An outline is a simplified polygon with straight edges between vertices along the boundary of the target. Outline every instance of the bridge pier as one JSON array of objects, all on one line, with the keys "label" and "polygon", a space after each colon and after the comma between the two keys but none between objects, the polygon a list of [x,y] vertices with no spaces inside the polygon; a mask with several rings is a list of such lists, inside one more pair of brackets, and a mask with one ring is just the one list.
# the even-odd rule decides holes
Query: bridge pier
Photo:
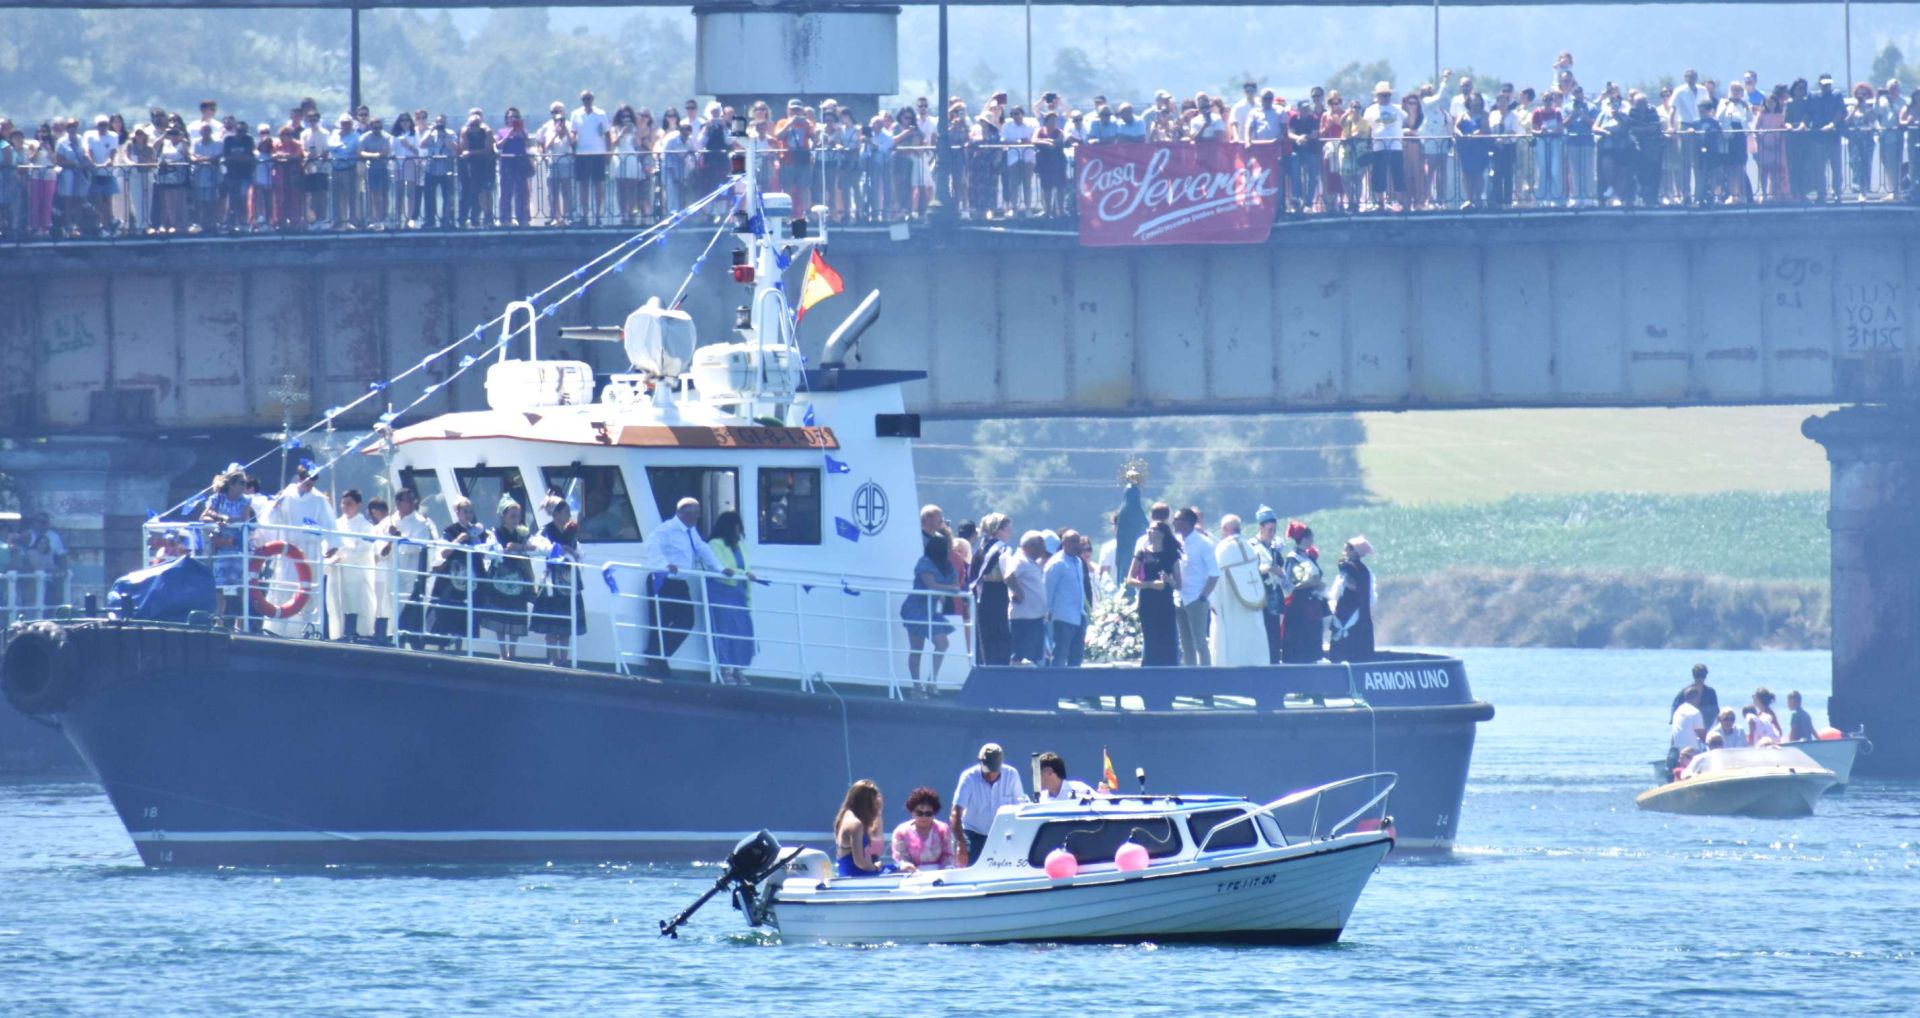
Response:
[{"label": "bridge pier", "polygon": [[759,3],[722,0],[695,4],[696,30],[695,92],[710,94],[744,114],[754,100],[767,100],[775,122],[785,116],[784,102],[791,97],[816,107],[829,96],[857,112],[862,122],[876,111],[879,97],[899,92],[897,26],[899,7],[816,3],[783,6],[778,10]]},{"label": "bridge pier", "polygon": [[1831,592],[1833,691],[1828,713],[1833,724],[1847,732],[1864,723],[1876,749],[1856,764],[1861,773],[1907,777],[1920,776],[1920,656],[1920,405],[1851,406],[1806,420],[1801,430],[1826,449],[1831,465],[1830,527],[1832,556]]},{"label": "bridge pier", "polygon": [[78,604],[82,593],[103,590],[117,577],[140,567],[144,558],[137,535],[150,510],[165,510],[172,480],[193,458],[175,445],[134,439],[99,436],[57,436],[40,440],[0,443],[0,471],[14,479],[26,512],[45,511],[67,547],[69,559],[63,601]]}]

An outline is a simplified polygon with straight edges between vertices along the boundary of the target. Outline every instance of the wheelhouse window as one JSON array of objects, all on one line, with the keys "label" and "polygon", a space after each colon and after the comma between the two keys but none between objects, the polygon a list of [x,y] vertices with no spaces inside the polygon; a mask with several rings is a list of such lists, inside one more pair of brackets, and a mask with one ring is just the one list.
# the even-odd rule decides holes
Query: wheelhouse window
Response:
[{"label": "wheelhouse window", "polygon": [[1207,848],[1208,852],[1214,851],[1254,847],[1258,842],[1254,829],[1254,821],[1245,818],[1245,810],[1235,809],[1200,811],[1189,818],[1190,832],[1197,846],[1206,840],[1211,832],[1218,828]]},{"label": "wheelhouse window", "polygon": [[821,473],[819,469],[795,468],[762,468],[759,473],[758,497],[759,501],[759,543],[763,545],[817,545],[821,543]]},{"label": "wheelhouse window", "polygon": [[691,467],[647,467],[649,485],[662,521],[673,515],[677,502],[690,496],[700,502],[702,509],[702,534],[722,512],[738,511],[738,470],[733,468]]},{"label": "wheelhouse window", "polygon": [[579,523],[579,537],[582,542],[639,542],[642,536],[620,468],[612,466],[574,466],[542,468],[543,478],[548,491],[561,497],[571,506]]},{"label": "wheelhouse window", "polygon": [[1130,840],[1146,848],[1150,858],[1161,858],[1177,854],[1181,848],[1181,841],[1171,818],[1165,816],[1132,818],[1090,818],[1046,823],[1039,829],[1029,853],[1029,864],[1037,868],[1044,868],[1046,855],[1057,848],[1064,848],[1075,856],[1080,864],[1111,862],[1121,846]]},{"label": "wheelhouse window", "polygon": [[441,488],[437,471],[431,469],[409,468],[400,471],[399,478],[402,487],[413,489],[419,497],[420,511],[434,524],[436,532],[442,532],[452,523],[453,515],[447,498]]},{"label": "wheelhouse window", "polygon": [[532,519],[531,512],[532,503],[520,472],[517,468],[505,467],[456,468],[455,478],[462,494],[472,501],[477,520],[480,524],[491,527],[498,521],[498,505],[504,495],[511,497],[521,506],[524,519]]}]

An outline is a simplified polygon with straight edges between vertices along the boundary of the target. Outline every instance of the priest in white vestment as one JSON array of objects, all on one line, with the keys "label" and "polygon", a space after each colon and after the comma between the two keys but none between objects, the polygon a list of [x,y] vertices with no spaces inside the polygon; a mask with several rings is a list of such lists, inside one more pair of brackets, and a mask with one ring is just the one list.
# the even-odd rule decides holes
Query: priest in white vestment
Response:
[{"label": "priest in white vestment", "polygon": [[364,512],[360,491],[350,488],[341,494],[335,532],[326,541],[327,555],[329,640],[351,640],[371,634],[376,613],[374,568],[376,560],[376,540],[371,522]]},{"label": "priest in white vestment", "polygon": [[1220,521],[1221,538],[1215,548],[1222,580],[1213,599],[1215,621],[1210,640],[1213,662],[1216,666],[1233,667],[1265,665],[1270,661],[1265,624],[1263,616],[1266,597],[1264,570],[1272,564],[1265,548],[1241,535],[1242,523],[1237,515],[1228,515]]},{"label": "priest in white vestment", "polygon": [[274,582],[267,589],[268,599],[278,603],[288,602],[298,591],[309,596],[302,610],[285,619],[267,619],[264,624],[266,631],[278,636],[299,638],[305,635],[309,627],[317,625],[321,614],[320,579],[323,573],[324,531],[334,529],[335,516],[328,498],[316,490],[316,472],[311,464],[303,463],[296,471],[296,480],[277,496],[267,514],[268,532],[262,537],[267,541],[284,541],[304,556],[313,577],[309,583],[300,586],[297,573],[284,558],[274,564],[277,570]]}]

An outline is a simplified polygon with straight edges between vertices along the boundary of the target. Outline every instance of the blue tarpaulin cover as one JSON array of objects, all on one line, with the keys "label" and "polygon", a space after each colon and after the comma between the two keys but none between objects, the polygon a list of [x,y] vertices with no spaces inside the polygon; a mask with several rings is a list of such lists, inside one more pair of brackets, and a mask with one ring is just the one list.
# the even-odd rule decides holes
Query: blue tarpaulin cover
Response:
[{"label": "blue tarpaulin cover", "polygon": [[217,602],[213,577],[208,565],[186,556],[172,562],[130,573],[115,580],[107,597],[107,609],[118,617],[165,621],[186,621],[190,611],[215,611]]}]

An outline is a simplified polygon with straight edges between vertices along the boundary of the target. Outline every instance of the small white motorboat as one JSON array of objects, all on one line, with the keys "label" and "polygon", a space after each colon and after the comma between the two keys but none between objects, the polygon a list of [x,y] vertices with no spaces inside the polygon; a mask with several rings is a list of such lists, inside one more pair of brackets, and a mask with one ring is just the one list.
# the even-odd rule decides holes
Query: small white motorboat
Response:
[{"label": "small white motorboat", "polygon": [[1694,815],[1735,815],[1757,817],[1791,817],[1811,815],[1818,798],[1838,781],[1835,773],[1821,766],[1798,749],[1779,745],[1754,748],[1714,749],[1697,756],[1681,778],[1642,793],[1635,800],[1640,809]]},{"label": "small white motorboat", "polygon": [[[1182,941],[1309,944],[1337,941],[1372,873],[1393,846],[1392,824],[1383,810],[1397,776],[1378,772],[1293,793],[1263,806],[1237,796],[1096,796],[1075,800],[1003,807],[994,819],[982,857],[963,869],[855,877],[832,877],[828,857],[817,849],[781,849],[767,832],[741,842],[709,897],[728,886],[752,925],[776,928],[785,941],[849,943],[1140,942]],[[661,926],[669,934],[690,916],[693,908]],[[1349,801],[1361,805],[1339,815]]]},{"label": "small white motorboat", "polygon": [[[1838,780],[1833,791],[1843,790],[1850,783],[1851,771],[1858,755],[1872,753],[1872,743],[1862,733],[1849,736],[1825,737],[1815,740],[1792,742],[1782,744],[1804,753],[1817,764],[1833,772]],[[1835,734],[1838,730],[1828,730],[1829,734]]]}]

